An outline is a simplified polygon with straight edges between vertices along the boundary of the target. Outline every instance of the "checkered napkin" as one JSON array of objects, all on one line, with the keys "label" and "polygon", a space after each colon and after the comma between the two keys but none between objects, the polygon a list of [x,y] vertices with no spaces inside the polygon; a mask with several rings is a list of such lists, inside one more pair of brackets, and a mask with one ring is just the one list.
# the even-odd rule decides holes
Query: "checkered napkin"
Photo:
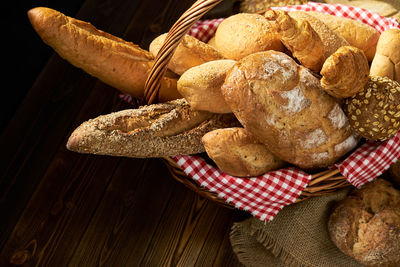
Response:
[{"label": "checkered napkin", "polygon": [[[180,155],[173,158],[185,173],[189,177],[195,180],[198,184],[211,192],[215,192],[220,197],[237,208],[248,212],[263,221],[271,221],[284,206],[294,203],[311,180],[311,175],[296,168],[287,168],[273,171],[258,177],[246,178],[233,177],[208,164],[201,157],[195,156]],[[362,145],[343,161],[333,166],[339,169],[342,175],[355,187],[359,187],[377,177],[390,167],[400,156],[400,132],[396,136],[387,141],[381,143],[367,142]],[[317,11],[358,20],[372,26],[381,32],[390,28],[400,28],[395,18],[387,18],[363,9],[339,4],[325,4],[308,2],[309,4],[284,7],[276,7],[271,9],[281,9],[287,11],[299,10],[306,11]],[[188,33],[204,42],[210,41],[222,19],[208,20],[198,21]],[[130,96],[122,95],[125,100],[131,101]]]}]

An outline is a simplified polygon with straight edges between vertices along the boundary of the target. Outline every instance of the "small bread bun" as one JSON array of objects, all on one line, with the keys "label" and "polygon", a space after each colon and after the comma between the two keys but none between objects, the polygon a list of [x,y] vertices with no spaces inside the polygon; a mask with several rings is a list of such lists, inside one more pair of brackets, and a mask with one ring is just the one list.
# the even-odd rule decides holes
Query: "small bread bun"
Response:
[{"label": "small bread bun", "polygon": [[353,192],[345,199],[337,204],[334,208],[330,216],[328,223],[328,232],[334,244],[344,253],[366,266],[400,266],[400,191],[396,190],[388,181],[382,179],[378,179],[365,185],[360,189]]},{"label": "small bread bun", "polygon": [[383,32],[380,37],[377,45],[376,52],[375,56],[371,64],[370,73],[371,76],[378,76],[387,77],[400,83],[400,29],[390,29]]},{"label": "small bread bun", "polygon": [[221,87],[225,80],[227,74],[236,62],[237,61],[225,59],[227,60],[221,60],[211,61],[189,69],[182,75],[178,81],[178,90],[182,96],[186,99],[189,104],[193,109],[207,111],[215,113],[231,113],[231,109],[226,103],[221,91]]},{"label": "small bread bun", "polygon": [[[187,70],[192,67],[200,65],[206,62],[221,59],[223,58],[220,53],[211,46],[189,35],[185,35],[182,39],[172,57],[167,67],[176,74],[181,75]],[[163,44],[166,37],[168,33],[166,33],[159,36],[152,41],[149,48],[150,53],[155,57],[156,57]]]},{"label": "small bread bun", "polygon": [[219,169],[233,176],[242,177],[259,176],[271,170],[279,168],[283,166],[284,162],[269,152],[265,145],[259,142],[247,131],[243,128],[237,127],[232,128],[218,129],[207,133],[203,136],[202,141],[209,157],[215,162]]},{"label": "small bread bun", "polygon": [[363,51],[355,47],[349,46],[342,46],[326,60],[320,72],[322,76],[321,83],[322,88],[329,94],[338,98],[347,98],[353,96],[359,91],[363,89],[368,80],[369,72],[369,68],[368,61]]},{"label": "small bread bun", "polygon": [[227,18],[218,26],[215,36],[215,41],[216,49],[226,58],[237,60],[253,53],[269,50],[283,51],[284,48],[276,33],[272,33],[268,22],[263,16],[258,14],[240,13]]},{"label": "small bread bun", "polygon": [[396,134],[400,129],[400,84],[385,77],[370,77],[364,89],[351,98],[347,98],[344,104],[350,124],[356,133],[365,138],[371,140],[378,140],[382,141],[390,138]]}]

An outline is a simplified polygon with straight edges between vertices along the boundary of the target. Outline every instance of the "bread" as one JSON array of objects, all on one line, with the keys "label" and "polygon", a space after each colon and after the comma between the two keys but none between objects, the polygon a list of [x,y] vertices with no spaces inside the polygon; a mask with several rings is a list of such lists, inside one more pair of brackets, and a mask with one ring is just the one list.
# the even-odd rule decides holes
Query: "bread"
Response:
[{"label": "bread", "polygon": [[231,16],[222,21],[218,27],[215,34],[215,42],[216,48],[225,58],[237,60],[256,52],[271,50],[283,51],[283,46],[276,33],[272,32],[269,24],[262,15],[245,13],[240,13]]},{"label": "bread", "polygon": [[[134,44],[97,29],[89,23],[69,17],[53,9],[42,7],[37,7],[28,11],[28,17],[33,27],[44,42],[53,48],[60,56],[68,61],[73,65],[82,69],[89,74],[114,87],[122,92],[127,93],[135,97],[139,97],[143,96],[144,90],[144,85],[150,70],[153,63],[153,57],[149,52],[142,49]],[[177,79],[165,77],[162,81],[159,96],[159,101],[164,101],[181,98],[176,87]]]},{"label": "bread", "polygon": [[377,44],[376,53],[374,58],[371,64],[370,73],[371,76],[378,76],[387,77],[400,83],[400,29],[390,29],[383,32],[380,37]]},{"label": "bread", "polygon": [[396,160],[398,161],[392,165],[389,170],[389,171],[391,178],[395,185],[397,185],[400,189],[400,160]]},{"label": "bread", "polygon": [[378,140],[382,141],[390,138],[396,134],[400,129],[400,84],[385,77],[370,77],[365,87],[353,97],[347,98],[344,104],[344,108],[350,121],[350,124],[354,131],[363,137],[370,140]]},{"label": "bread", "polygon": [[282,10],[270,10],[265,13],[265,18],[270,22],[273,32],[277,32],[278,35],[283,44],[290,50],[295,58],[305,67],[317,72],[319,72],[325,59],[324,54],[324,46],[320,37],[311,26],[309,22],[303,19],[295,19],[288,15],[288,13]]},{"label": "bread", "polygon": [[329,234],[334,244],[344,253],[354,258],[362,264],[368,266],[391,266],[396,267],[400,265],[400,192],[392,187],[390,183],[382,179],[378,179],[363,186],[360,190],[356,190],[349,196],[334,207],[328,222],[328,228]]},{"label": "bread", "polygon": [[226,60],[221,60],[211,61],[189,69],[182,75],[178,81],[178,91],[187,101],[193,109],[207,111],[215,113],[231,113],[230,107],[226,103],[221,91],[221,87],[225,80],[226,75],[237,61],[225,59]]},{"label": "bread", "polygon": [[216,49],[215,40],[215,35],[206,43]]},{"label": "bread", "polygon": [[330,56],[325,62],[320,72],[322,76],[321,83],[322,88],[329,94],[338,98],[347,98],[352,96],[363,89],[368,80],[369,72],[369,65],[366,57],[362,50],[351,46],[343,46]]},{"label": "bread", "polygon": [[288,12],[290,16],[297,20],[302,19],[308,21],[320,38],[323,44],[324,48],[324,58],[326,59],[335,52],[342,46],[348,46],[349,44],[344,38],[336,33],[320,20],[312,16],[304,11],[292,11]]},{"label": "bread", "polygon": [[220,170],[230,175],[240,177],[245,177],[258,176],[274,169],[281,168],[285,163],[269,152],[265,145],[256,140],[250,133],[243,128],[239,127],[230,128],[218,129],[205,134],[202,139],[205,149],[208,155],[216,164]]},{"label": "bread", "polygon": [[375,55],[376,47],[380,34],[376,29],[370,26],[359,21],[337,16],[332,15],[325,13],[318,12],[310,11],[307,13],[319,19],[335,32],[343,37],[350,45],[358,48],[362,50],[365,54],[369,62],[371,62]]},{"label": "bread", "polygon": [[140,158],[163,157],[172,156],[180,154],[193,154],[205,151],[201,139],[204,134],[212,130],[220,128],[236,126],[238,125],[237,121],[232,114],[226,115],[216,115],[208,112],[196,111],[191,108],[183,98],[169,102],[145,106],[135,109],[131,109],[100,116],[85,122],[78,127],[71,135],[67,143],[67,148],[75,152],[116,156]]},{"label": "bread", "polygon": [[[200,65],[206,62],[221,59],[223,58],[221,54],[215,49],[211,46],[189,35],[185,35],[180,42],[168,64],[168,68],[176,74],[181,75],[187,70],[192,67]],[[151,54],[156,57],[164,42],[166,37],[167,37],[167,33],[166,33],[159,36],[153,40],[150,44],[149,49]]]},{"label": "bread", "polygon": [[305,4],[309,1],[305,0],[267,0],[269,1],[263,0],[241,0],[240,3],[239,7],[239,11],[245,13],[255,13],[259,11],[264,11],[272,7],[284,6],[295,5]]},{"label": "bread", "polygon": [[270,151],[280,159],[305,169],[329,166],[355,147],[357,143],[357,139],[352,133],[347,119],[343,111],[334,98],[323,92],[318,79],[312,75],[309,70],[299,65],[290,57],[283,53],[274,51],[266,51],[250,55],[237,62],[228,75],[221,90],[226,101],[244,128],[254,135],[256,139],[265,144]]}]

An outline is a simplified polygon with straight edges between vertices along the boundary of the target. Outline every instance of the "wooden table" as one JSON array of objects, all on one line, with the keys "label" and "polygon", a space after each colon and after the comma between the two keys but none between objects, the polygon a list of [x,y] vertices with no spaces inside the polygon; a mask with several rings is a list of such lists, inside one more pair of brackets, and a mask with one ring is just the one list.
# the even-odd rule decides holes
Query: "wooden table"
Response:
[{"label": "wooden table", "polygon": [[[84,155],[68,151],[65,146],[68,137],[79,124],[96,116],[132,107],[120,99],[117,91],[69,64],[41,42],[39,46],[51,52],[51,56],[35,79],[33,85],[26,93],[20,105],[5,126],[0,139],[2,158],[0,165],[0,245],[1,251],[0,266],[18,265],[29,266],[155,266],[161,265],[204,266],[241,266],[228,243],[231,224],[247,216],[237,211],[221,207],[200,197],[174,180],[160,159],[133,159],[102,156]],[[100,29],[133,42],[147,49],[151,40],[160,33],[166,32],[176,19],[191,5],[193,1],[173,0],[166,1],[160,0],[82,0],[73,2],[78,13],[65,14],[90,22]],[[26,68],[26,77],[33,74]],[[33,67],[41,62],[30,62]],[[58,9],[55,5],[46,6]]]}]

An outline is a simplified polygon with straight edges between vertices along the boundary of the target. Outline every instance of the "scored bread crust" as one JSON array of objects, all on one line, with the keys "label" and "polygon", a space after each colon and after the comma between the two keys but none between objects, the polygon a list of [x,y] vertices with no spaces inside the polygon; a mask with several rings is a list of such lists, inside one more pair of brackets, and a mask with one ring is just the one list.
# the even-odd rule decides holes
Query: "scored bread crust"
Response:
[{"label": "scored bread crust", "polygon": [[205,151],[201,139],[204,134],[212,130],[227,127],[237,126],[238,122],[232,114],[221,115],[213,114],[209,112],[193,110],[183,98],[169,102],[139,107],[138,109],[129,109],[100,116],[82,123],[71,135],[67,143],[67,148],[75,152],[84,153],[141,158],[163,157],[179,155],[184,155],[200,153]]},{"label": "scored bread crust", "polygon": [[313,76],[309,70],[299,65],[290,57],[283,53],[274,51],[267,51],[250,55],[237,62],[228,75],[221,89],[226,101],[242,125],[261,142],[267,145],[268,149],[279,158],[283,160],[305,169],[325,167],[334,163],[357,145],[358,140],[352,133],[348,120],[343,111],[335,99],[324,92],[320,86],[319,79]]},{"label": "scored bread crust", "polygon": [[350,45],[358,48],[362,50],[365,54],[369,62],[372,61],[376,51],[377,44],[380,34],[376,29],[366,24],[359,21],[348,18],[336,16],[324,13],[313,11],[308,11],[307,14],[311,15],[319,19],[327,25],[331,29],[339,35],[343,37]]},{"label": "scored bread crust", "polygon": [[[153,56],[147,51],[132,43],[95,28],[92,24],[67,16],[55,10],[44,7],[37,7],[28,11],[28,16],[33,27],[45,43],[50,46],[63,58],[76,67],[80,68],[89,74],[114,87],[122,92],[127,93],[135,97],[139,97],[143,96],[144,90],[144,85],[153,63]],[[177,78],[164,77],[162,81],[159,96],[159,101],[173,100],[181,97],[176,88]]]}]

